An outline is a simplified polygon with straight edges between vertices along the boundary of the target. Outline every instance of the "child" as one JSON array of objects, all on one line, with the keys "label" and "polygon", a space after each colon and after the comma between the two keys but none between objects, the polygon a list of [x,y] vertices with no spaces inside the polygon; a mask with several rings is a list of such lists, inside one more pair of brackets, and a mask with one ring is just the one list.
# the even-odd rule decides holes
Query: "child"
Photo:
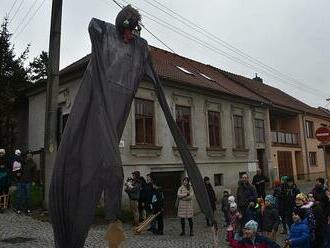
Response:
[{"label": "child", "polygon": [[151,202],[151,206],[153,214],[158,214],[156,218],[155,219],[157,227],[157,229],[152,231],[156,235],[163,235],[163,231],[164,227],[163,222],[164,200],[164,196],[161,187],[156,183],[154,183],[153,188],[153,193]]},{"label": "child", "polygon": [[297,208],[299,208],[304,209],[308,227],[309,229],[309,239],[311,243],[315,242],[316,234],[316,221],[315,216],[312,211],[310,203],[309,203],[306,195],[302,193],[299,193],[296,197],[295,201],[296,207]]},{"label": "child", "polygon": [[262,232],[262,218],[265,206],[263,198],[257,198],[257,203],[255,207],[257,212],[258,224],[258,232]]},{"label": "child", "polygon": [[278,229],[278,227],[280,223],[280,219],[278,211],[275,207],[274,209],[275,202],[275,198],[271,195],[267,195],[265,198],[265,206],[263,214],[262,227],[263,235],[275,241],[276,241],[276,233]]},{"label": "child", "polygon": [[248,221],[253,220],[257,222],[259,221],[258,214],[256,207],[256,204],[254,202],[250,202],[247,209],[246,210],[243,222],[243,225],[248,222]]},{"label": "child", "polygon": [[292,218],[294,223],[291,227],[290,232],[290,234],[288,238],[285,242],[286,246],[284,247],[301,248],[310,248],[310,243],[309,230],[307,222],[307,219],[305,218],[306,212],[306,210],[302,208],[295,208],[293,211]]},{"label": "child", "polygon": [[229,197],[229,193],[228,191],[224,191],[223,193],[223,197],[221,201],[221,209],[224,215],[225,225],[226,227],[229,226],[229,203],[228,199]]},{"label": "child", "polygon": [[258,227],[258,223],[252,220],[245,224],[243,232],[243,237],[240,241],[234,240],[230,240],[230,244],[232,248],[246,248],[250,247],[259,248],[280,248],[280,246],[275,242],[269,239],[268,238],[257,234]]},{"label": "child", "polygon": [[237,204],[234,202],[230,204],[229,213],[229,226],[227,229],[227,240],[231,241],[230,240],[232,239],[237,240],[239,239],[239,231],[240,221],[242,217],[242,216],[237,209]]}]

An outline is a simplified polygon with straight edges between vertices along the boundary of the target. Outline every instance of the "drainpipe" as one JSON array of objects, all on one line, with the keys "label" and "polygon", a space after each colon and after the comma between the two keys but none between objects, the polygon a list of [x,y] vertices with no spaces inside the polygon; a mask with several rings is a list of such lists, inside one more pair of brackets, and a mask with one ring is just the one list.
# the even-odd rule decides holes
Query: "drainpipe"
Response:
[{"label": "drainpipe", "polygon": [[306,125],[306,119],[305,121],[306,112],[304,112],[302,118],[303,126],[303,130],[304,142],[306,158],[307,170],[307,181],[310,181],[310,167],[308,151],[307,146],[307,142]]}]

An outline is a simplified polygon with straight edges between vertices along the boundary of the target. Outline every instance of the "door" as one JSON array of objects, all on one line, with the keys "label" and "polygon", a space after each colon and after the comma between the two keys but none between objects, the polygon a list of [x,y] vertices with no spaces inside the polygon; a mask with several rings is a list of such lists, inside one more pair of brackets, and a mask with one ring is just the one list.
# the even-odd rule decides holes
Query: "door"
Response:
[{"label": "door", "polygon": [[298,151],[296,151],[295,154],[296,168],[297,174],[297,178],[298,180],[302,180],[305,179],[304,176],[304,167],[303,163],[302,152]]},{"label": "door", "polygon": [[177,210],[175,207],[175,203],[177,196],[177,191],[178,189],[181,185],[181,179],[183,174],[184,173],[180,171],[177,171],[173,172],[155,172],[151,173],[152,177],[162,188],[164,196],[164,215],[167,217],[172,217],[176,216],[177,212]]},{"label": "door", "polygon": [[257,156],[258,162],[258,166],[262,171],[263,175],[264,173],[264,151],[266,150],[262,149],[257,149]]},{"label": "door", "polygon": [[278,160],[278,165],[279,175],[280,177],[285,176],[293,176],[293,172],[292,157],[292,153],[289,151],[279,151],[277,152]]}]

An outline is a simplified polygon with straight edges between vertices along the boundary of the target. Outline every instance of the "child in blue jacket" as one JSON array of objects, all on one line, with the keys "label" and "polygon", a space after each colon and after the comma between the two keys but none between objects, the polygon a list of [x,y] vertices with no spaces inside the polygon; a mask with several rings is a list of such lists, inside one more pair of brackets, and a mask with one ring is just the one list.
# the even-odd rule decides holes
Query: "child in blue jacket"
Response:
[{"label": "child in blue jacket", "polygon": [[305,217],[306,213],[306,210],[302,208],[295,208],[293,211],[292,216],[293,222],[294,222],[291,227],[290,234],[288,238],[285,242],[287,247],[288,246],[289,246],[293,248],[310,248],[310,238],[309,229],[308,225],[307,220]]}]

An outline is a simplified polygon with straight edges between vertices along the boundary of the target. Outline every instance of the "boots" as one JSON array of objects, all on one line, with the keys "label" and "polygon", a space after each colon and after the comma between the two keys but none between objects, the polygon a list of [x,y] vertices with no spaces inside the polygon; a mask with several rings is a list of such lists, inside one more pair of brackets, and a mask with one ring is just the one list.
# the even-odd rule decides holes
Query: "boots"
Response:
[{"label": "boots", "polygon": [[194,236],[193,229],[193,223],[192,218],[189,218],[188,221],[189,221],[190,235],[190,236]]},{"label": "boots", "polygon": [[181,231],[180,236],[184,236],[185,234],[185,222],[184,218],[181,218],[181,225],[182,233]]}]

